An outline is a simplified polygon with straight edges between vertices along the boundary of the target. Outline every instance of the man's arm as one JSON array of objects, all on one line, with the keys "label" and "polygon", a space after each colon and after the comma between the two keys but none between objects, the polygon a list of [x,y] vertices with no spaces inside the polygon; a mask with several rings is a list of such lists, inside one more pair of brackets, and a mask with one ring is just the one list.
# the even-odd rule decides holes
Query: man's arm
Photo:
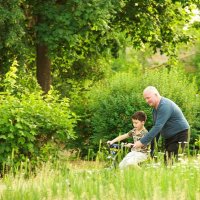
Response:
[{"label": "man's arm", "polygon": [[160,132],[167,121],[170,117],[172,112],[172,109],[170,104],[166,104],[166,102],[164,105],[163,103],[157,111],[157,118],[155,124],[151,129],[144,137],[140,139],[140,142],[145,145],[146,145],[152,141]]}]

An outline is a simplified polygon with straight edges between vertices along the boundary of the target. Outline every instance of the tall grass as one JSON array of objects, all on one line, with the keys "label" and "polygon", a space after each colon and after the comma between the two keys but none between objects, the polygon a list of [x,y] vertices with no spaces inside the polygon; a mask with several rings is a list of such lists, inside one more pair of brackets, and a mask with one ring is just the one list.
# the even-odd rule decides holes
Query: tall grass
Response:
[{"label": "tall grass", "polygon": [[107,169],[102,167],[100,162],[95,161],[91,162],[66,162],[62,163],[58,162],[56,166],[49,163],[39,168],[37,172],[28,178],[24,178],[24,173],[19,171],[14,177],[12,174],[5,175],[0,182],[0,199],[3,200],[52,200],[60,200],[64,199],[71,200],[81,200],[79,199],[96,200],[106,199],[113,200],[119,200],[124,199],[129,200],[158,200],[163,199],[175,200],[179,199],[184,200],[193,200],[200,199],[200,156],[197,157],[183,160],[171,166],[167,167],[159,163],[144,164],[139,168],[128,168],[122,171],[118,169]]}]

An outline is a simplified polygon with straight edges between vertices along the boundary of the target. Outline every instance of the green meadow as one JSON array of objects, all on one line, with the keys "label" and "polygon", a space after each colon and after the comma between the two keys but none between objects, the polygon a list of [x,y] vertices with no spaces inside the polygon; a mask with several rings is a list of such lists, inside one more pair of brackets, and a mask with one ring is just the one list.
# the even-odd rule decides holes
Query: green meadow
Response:
[{"label": "green meadow", "polygon": [[79,160],[73,161],[56,162],[56,164],[47,163],[42,166],[33,174],[29,174],[28,179],[24,172],[20,170],[14,174],[7,174],[0,180],[0,199],[3,200],[59,200],[78,200],[82,199],[93,200],[102,200],[106,199],[113,200],[122,200],[120,199],[132,200],[196,200],[200,199],[200,156],[198,155],[194,157],[181,159],[172,165],[168,166],[163,165],[162,162],[151,162],[145,163],[138,167],[130,167],[124,170],[120,170],[117,168],[112,169],[105,166],[105,163],[97,161],[83,161]]}]

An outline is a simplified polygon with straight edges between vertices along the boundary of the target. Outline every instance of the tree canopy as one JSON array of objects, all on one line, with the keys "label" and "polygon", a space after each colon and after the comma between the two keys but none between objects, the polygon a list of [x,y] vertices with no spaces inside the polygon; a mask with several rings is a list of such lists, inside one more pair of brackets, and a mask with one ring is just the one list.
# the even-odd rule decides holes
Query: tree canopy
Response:
[{"label": "tree canopy", "polygon": [[[38,83],[42,86],[43,91],[48,92],[51,84],[51,73],[52,69],[69,68],[74,61],[100,55],[108,49],[113,50],[115,57],[120,45],[119,34],[124,34],[124,40],[128,39],[135,48],[141,48],[144,44],[149,43],[154,49],[159,48],[164,52],[173,53],[177,43],[189,41],[189,37],[183,30],[183,26],[187,23],[190,17],[185,8],[190,9],[191,6],[199,1],[147,0],[87,0],[49,0],[45,1],[37,0],[11,0],[9,1],[1,1],[0,6],[0,15],[1,13],[0,26],[1,30],[0,37],[1,38],[0,51],[1,55],[0,64],[2,68],[1,73],[5,73],[13,60],[15,58],[23,63],[26,63],[31,70],[36,63],[36,72]],[[64,66],[61,64],[66,61]]]}]

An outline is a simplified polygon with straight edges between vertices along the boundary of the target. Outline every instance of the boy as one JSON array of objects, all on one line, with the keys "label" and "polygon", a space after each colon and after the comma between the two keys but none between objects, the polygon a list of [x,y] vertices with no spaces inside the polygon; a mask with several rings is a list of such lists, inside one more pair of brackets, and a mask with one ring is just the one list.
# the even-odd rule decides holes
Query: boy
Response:
[{"label": "boy", "polygon": [[[108,144],[111,145],[114,143],[119,142],[127,138],[132,137],[134,142],[134,143],[139,140],[148,132],[144,126],[145,123],[147,118],[146,114],[142,111],[137,111],[139,112],[134,113],[132,117],[132,121],[134,128],[127,133],[121,135],[110,141],[107,141]],[[136,149],[132,148],[133,144],[131,143],[129,143],[124,146],[131,148],[132,147],[131,152],[126,155],[119,165],[120,169],[122,169],[125,167],[132,165],[136,165],[141,162],[142,162],[147,159],[148,155],[147,153],[148,149],[147,146],[144,146],[140,148]]]}]

